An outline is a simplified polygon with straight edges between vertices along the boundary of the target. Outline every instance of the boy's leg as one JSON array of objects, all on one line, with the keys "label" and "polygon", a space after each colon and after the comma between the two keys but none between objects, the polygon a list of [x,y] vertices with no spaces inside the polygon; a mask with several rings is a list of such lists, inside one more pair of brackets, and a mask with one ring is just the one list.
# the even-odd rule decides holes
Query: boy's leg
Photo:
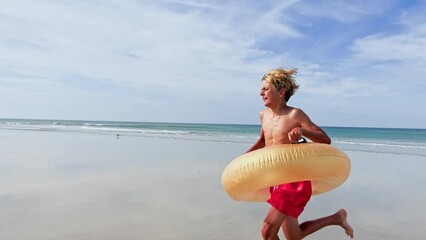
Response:
[{"label": "boy's leg", "polygon": [[262,229],[261,233],[264,240],[278,240],[278,234],[279,230],[283,223],[283,222],[287,217],[287,215],[279,211],[273,207],[271,207],[269,211],[264,220]]},{"label": "boy's leg", "polygon": [[307,221],[299,225],[297,219],[293,218],[294,217],[289,216],[284,220],[282,225],[285,236],[289,240],[297,239],[301,239],[319,230],[324,227],[332,225],[336,225],[340,226],[344,229],[346,234],[352,238],[353,238],[353,230],[347,222],[347,212],[343,209],[341,209],[335,213],[329,216],[310,221]]},{"label": "boy's leg", "polygon": [[287,240],[299,240],[303,238],[305,236],[302,231],[299,224],[297,219],[291,216],[288,216],[283,222],[282,227],[284,234]]}]

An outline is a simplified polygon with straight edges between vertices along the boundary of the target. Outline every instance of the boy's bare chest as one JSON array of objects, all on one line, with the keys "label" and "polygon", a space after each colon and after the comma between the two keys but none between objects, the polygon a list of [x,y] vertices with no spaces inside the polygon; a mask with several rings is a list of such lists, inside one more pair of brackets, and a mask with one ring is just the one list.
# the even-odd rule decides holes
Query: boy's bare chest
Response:
[{"label": "boy's bare chest", "polygon": [[280,118],[267,118],[263,119],[263,122],[262,127],[267,145],[284,144],[289,142],[288,137],[288,133],[293,129],[295,124],[287,117],[282,117]]}]

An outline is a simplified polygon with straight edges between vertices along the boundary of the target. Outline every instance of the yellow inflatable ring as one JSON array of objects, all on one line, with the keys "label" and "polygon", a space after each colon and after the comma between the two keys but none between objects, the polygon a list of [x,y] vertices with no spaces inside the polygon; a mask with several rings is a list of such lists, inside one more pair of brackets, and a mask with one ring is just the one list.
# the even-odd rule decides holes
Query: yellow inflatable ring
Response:
[{"label": "yellow inflatable ring", "polygon": [[267,147],[244,154],[231,161],[225,169],[222,175],[222,184],[225,190],[232,199],[239,201],[265,201],[270,198],[269,188],[276,185],[300,181],[310,180],[312,183],[312,195],[316,195],[327,192],[339,186],[349,177],[351,166],[350,161],[347,155],[333,146],[327,144],[313,143],[306,143],[304,144],[286,144]]}]

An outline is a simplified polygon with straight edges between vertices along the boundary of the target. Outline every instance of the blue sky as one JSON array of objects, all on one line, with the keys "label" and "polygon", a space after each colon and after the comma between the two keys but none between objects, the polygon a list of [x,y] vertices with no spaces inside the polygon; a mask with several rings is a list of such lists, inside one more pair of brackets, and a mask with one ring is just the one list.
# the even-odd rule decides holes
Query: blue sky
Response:
[{"label": "blue sky", "polygon": [[302,109],[320,126],[335,126],[426,128],[426,1],[343,1],[321,0],[301,1],[187,1],[179,0],[135,1],[128,0],[106,1],[67,0],[22,1],[8,0],[1,3],[0,15],[0,118],[28,118],[218,123],[236,123],[259,124],[258,113],[263,107],[259,94],[261,78],[266,71],[279,67],[293,67],[299,70],[296,79],[301,86],[288,104]]}]

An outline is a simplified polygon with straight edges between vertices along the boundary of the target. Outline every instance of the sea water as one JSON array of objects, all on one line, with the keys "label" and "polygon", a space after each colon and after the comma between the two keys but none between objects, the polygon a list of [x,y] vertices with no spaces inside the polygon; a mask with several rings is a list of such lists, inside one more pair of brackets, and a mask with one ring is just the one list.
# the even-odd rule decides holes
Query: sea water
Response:
[{"label": "sea water", "polygon": [[[42,131],[80,133],[81,134],[96,134],[111,135],[118,138],[123,137],[133,137],[156,138],[179,139],[198,141],[205,141],[229,143],[243,143],[249,146],[255,142],[259,136],[260,130],[260,125],[230,124],[179,123],[145,122],[99,121],[65,120],[43,120],[21,119],[0,119],[0,129],[27,131]],[[332,139],[332,145],[336,146],[344,151],[357,151],[411,155],[426,156],[426,129],[373,128],[345,127],[322,127]]]}]

